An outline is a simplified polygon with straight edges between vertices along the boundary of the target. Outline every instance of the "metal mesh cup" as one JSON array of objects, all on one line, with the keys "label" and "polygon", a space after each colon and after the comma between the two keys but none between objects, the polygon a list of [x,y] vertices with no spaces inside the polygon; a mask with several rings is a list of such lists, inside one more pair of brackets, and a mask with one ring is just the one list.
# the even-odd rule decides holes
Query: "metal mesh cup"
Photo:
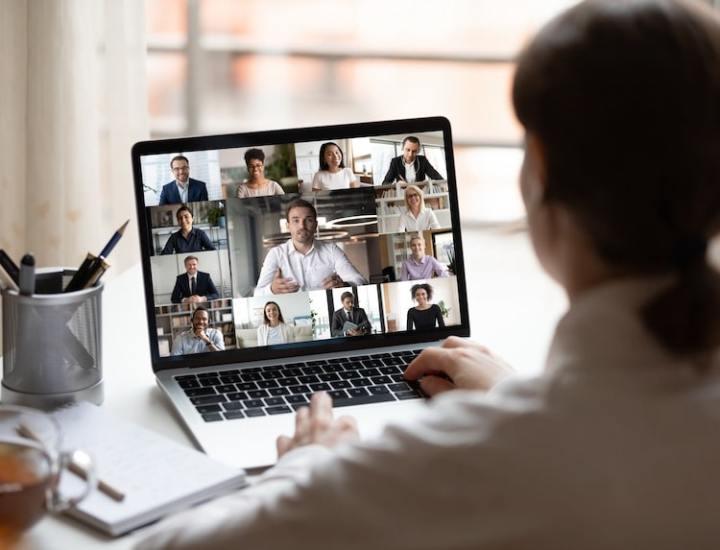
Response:
[{"label": "metal mesh cup", "polygon": [[74,272],[57,270],[49,273],[37,273],[36,294],[26,297],[10,289],[3,290],[3,370],[2,393],[3,401],[28,405],[41,408],[51,408],[65,403],[83,399],[100,404],[102,400],[101,307],[102,284],[76,292],[64,293],[60,292],[68,278]]}]

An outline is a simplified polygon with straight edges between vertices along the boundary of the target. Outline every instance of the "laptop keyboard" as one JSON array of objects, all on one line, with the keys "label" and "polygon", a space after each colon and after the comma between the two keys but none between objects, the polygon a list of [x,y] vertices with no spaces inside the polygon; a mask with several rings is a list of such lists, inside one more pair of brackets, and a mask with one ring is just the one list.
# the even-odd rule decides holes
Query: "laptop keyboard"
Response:
[{"label": "laptop keyboard", "polygon": [[394,352],[300,362],[262,367],[254,367],[196,374],[179,375],[174,378],[206,422],[211,422],[291,413],[303,406],[307,406],[313,392],[325,391],[333,398],[333,407],[338,407],[421,398],[417,385],[404,380],[403,373],[407,366],[422,350],[405,350]]}]

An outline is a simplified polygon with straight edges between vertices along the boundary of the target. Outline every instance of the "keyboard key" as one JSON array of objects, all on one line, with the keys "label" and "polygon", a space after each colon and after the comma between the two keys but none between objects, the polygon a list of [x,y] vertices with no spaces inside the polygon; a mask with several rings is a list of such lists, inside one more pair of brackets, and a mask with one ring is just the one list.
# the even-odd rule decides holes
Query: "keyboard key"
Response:
[{"label": "keyboard key", "polygon": [[273,370],[271,371],[263,371],[262,374],[262,378],[265,379],[274,379],[283,378],[284,376],[280,370]]},{"label": "keyboard key", "polygon": [[358,378],[359,376],[357,372],[358,371],[353,370],[351,371],[346,371],[339,373],[339,376],[343,379],[349,379]]},{"label": "keyboard key", "polygon": [[404,364],[403,360],[397,357],[390,357],[382,359],[383,363],[387,366],[394,365],[399,365]]},{"label": "keyboard key", "polygon": [[223,404],[223,407],[225,411],[234,411],[239,410],[244,408],[244,404],[234,401],[236,402],[228,402]]},{"label": "keyboard key", "polygon": [[343,366],[339,364],[332,364],[324,367],[323,368],[324,371],[328,373],[335,373],[340,372],[344,370]]},{"label": "keyboard key", "polygon": [[196,377],[201,378],[214,378],[219,377],[219,373],[215,371],[211,372],[209,372],[197,373]]},{"label": "keyboard key", "polygon": [[351,382],[347,380],[340,380],[336,381],[333,381],[329,383],[332,388],[335,389],[340,389],[351,388],[352,386]]},{"label": "keyboard key", "polygon": [[390,378],[395,382],[400,383],[405,382],[404,374],[402,373],[398,373],[396,374],[390,375]]},{"label": "keyboard key", "polygon": [[202,414],[207,413],[219,412],[222,410],[220,405],[216,404],[211,404],[213,405],[201,405],[196,407],[197,411]]},{"label": "keyboard key", "polygon": [[416,393],[412,391],[408,392],[399,392],[395,393],[395,396],[400,400],[416,399],[421,397]]},{"label": "keyboard key", "polygon": [[287,414],[292,412],[291,408],[287,406],[278,406],[274,407],[268,407],[265,409],[268,414],[271,415],[283,414]]},{"label": "keyboard key", "polygon": [[229,400],[234,401],[239,401],[243,400],[248,399],[248,397],[247,393],[243,392],[236,392],[238,393],[233,393],[225,394],[225,395]]},{"label": "keyboard key", "polygon": [[308,403],[308,398],[304,395],[291,395],[285,398],[288,403],[295,404],[304,404]]},{"label": "keyboard key", "polygon": [[351,380],[351,383],[356,387],[370,386],[374,384],[372,382],[370,379],[366,378],[359,378]]},{"label": "keyboard key", "polygon": [[338,375],[335,373],[323,373],[318,376],[319,380],[326,382],[334,381],[340,379]]},{"label": "keyboard key", "polygon": [[240,370],[236,369],[231,369],[222,372],[221,375],[225,375],[227,376],[232,375],[236,375],[240,374]]},{"label": "keyboard key", "polygon": [[200,383],[203,387],[207,387],[220,385],[220,381],[219,378],[213,377],[214,378],[207,377],[209,378],[201,378]]},{"label": "keyboard key", "polygon": [[325,360],[315,360],[313,361],[309,361],[308,360],[307,365],[312,366],[323,365],[327,364],[327,361]]},{"label": "keyboard key", "polygon": [[174,376],[175,381],[180,381],[195,380],[197,379],[195,374],[190,374],[188,375],[184,375]]},{"label": "keyboard key", "polygon": [[268,397],[269,394],[268,394],[267,390],[261,389],[259,390],[252,390],[247,392],[248,396],[253,399]]},{"label": "keyboard key", "polygon": [[369,395],[368,391],[366,389],[362,388],[352,388],[347,390],[348,395],[351,397],[360,397],[364,396]]},{"label": "keyboard key", "polygon": [[237,387],[233,384],[229,384],[227,385],[220,385],[215,388],[218,393],[233,393],[237,391]]},{"label": "keyboard key", "polygon": [[244,412],[240,411],[231,411],[223,413],[226,420],[227,419],[228,420],[245,418]]},{"label": "keyboard key", "polygon": [[312,375],[321,374],[323,371],[321,366],[307,366],[303,368],[302,367],[302,372],[306,375]]},{"label": "keyboard key", "polygon": [[381,367],[378,369],[381,374],[389,375],[396,374],[398,371],[398,367],[394,366],[384,366],[386,367]]},{"label": "keyboard key", "polygon": [[311,391],[308,386],[303,385],[299,385],[297,386],[293,386],[288,388],[292,394],[306,394],[311,393]]},{"label": "keyboard key", "polygon": [[364,366],[368,368],[377,367],[382,367],[383,365],[382,361],[378,359],[371,359],[362,362]]},{"label": "keyboard key", "polygon": [[259,388],[263,389],[274,388],[278,387],[278,384],[276,380],[261,380],[257,382],[256,382]]},{"label": "keyboard key", "polygon": [[371,378],[371,380],[374,384],[378,385],[392,383],[392,380],[386,375],[382,375],[380,376],[375,376]]},{"label": "keyboard key", "polygon": [[366,368],[364,369],[360,369],[358,372],[359,375],[366,378],[369,378],[373,376],[377,376],[381,375],[377,368]]},{"label": "keyboard key", "polygon": [[288,378],[293,377],[297,377],[303,375],[302,371],[298,368],[285,368],[280,371],[283,375],[283,376]]},{"label": "keyboard key", "polygon": [[391,391],[396,392],[412,391],[412,389],[408,384],[404,383],[395,383],[393,384],[389,384],[388,387]]},{"label": "keyboard key", "polygon": [[297,363],[292,363],[279,367],[292,368],[302,368],[306,366],[306,364],[304,363],[299,362]]},{"label": "keyboard key", "polygon": [[283,368],[291,366],[289,365],[269,365],[258,369],[258,371],[268,372],[281,370]]},{"label": "keyboard key", "polygon": [[355,371],[359,370],[363,368],[363,366],[362,362],[357,361],[353,361],[344,364],[343,367],[345,371]]},{"label": "keyboard key", "polygon": [[260,373],[254,372],[243,372],[240,376],[243,382],[259,381],[263,378]]},{"label": "keyboard key", "polygon": [[225,376],[221,376],[220,379],[223,384],[228,384],[240,382],[242,381],[240,377],[237,375],[227,375]]},{"label": "keyboard key", "polygon": [[204,421],[209,422],[219,421],[223,420],[222,416],[218,413],[211,413],[207,414],[203,414],[202,416],[204,420]]},{"label": "keyboard key", "polygon": [[288,395],[291,393],[290,392],[287,388],[283,387],[279,387],[277,388],[272,388],[268,389],[268,393],[272,396],[281,396]]},{"label": "keyboard key", "polygon": [[282,378],[277,380],[278,384],[285,387],[298,385],[299,381],[295,378]]},{"label": "keyboard key", "polygon": [[313,375],[302,375],[297,377],[300,383],[305,384],[309,384],[316,383],[320,382],[320,380],[317,376]]},{"label": "keyboard key", "polygon": [[397,357],[397,356],[401,356],[407,353],[407,351],[405,350],[401,351],[399,351],[391,352],[391,355]]},{"label": "keyboard key", "polygon": [[373,355],[373,358],[390,358],[393,356],[389,353],[379,353]]},{"label": "keyboard key", "polygon": [[184,389],[190,389],[199,388],[201,387],[199,382],[195,379],[191,380],[184,380],[178,381],[179,386]]},{"label": "keyboard key", "polygon": [[311,384],[309,385],[310,389],[314,392],[321,391],[330,391],[331,389],[330,385],[327,383],[323,382],[319,382],[317,383]]},{"label": "keyboard key", "polygon": [[354,356],[350,358],[351,360],[356,361],[360,361],[369,360],[378,357],[377,355],[373,355],[372,357],[365,355],[361,355],[357,356]]},{"label": "keyboard key", "polygon": [[246,400],[242,402],[245,407],[245,408],[249,409],[263,407],[264,405],[263,401],[260,399],[249,399],[251,400]]},{"label": "keyboard key", "polygon": [[333,400],[333,407],[340,407],[356,405],[360,405],[374,403],[396,401],[392,394],[388,393],[388,394],[374,395],[370,395],[359,397]]},{"label": "keyboard key", "polygon": [[195,405],[205,405],[210,404],[221,403],[226,401],[225,395],[214,395],[210,396],[195,397],[191,398],[191,402]]},{"label": "keyboard key", "polygon": [[343,357],[344,358],[332,358],[327,360],[327,363],[330,364],[338,364],[343,362],[347,359]]},{"label": "keyboard key", "polygon": [[284,405],[286,404],[285,400],[281,397],[268,397],[270,398],[265,398],[265,405],[268,406],[273,406]]},{"label": "keyboard key", "polygon": [[255,408],[253,409],[248,409],[244,411],[246,417],[255,417],[264,416],[266,415],[262,408]]},{"label": "keyboard key", "polygon": [[345,399],[348,397],[347,393],[343,390],[332,390],[328,392],[328,394],[333,400],[340,399]]},{"label": "keyboard key", "polygon": [[215,395],[216,393],[213,387],[207,387],[209,388],[185,389],[185,394],[189,397],[194,397],[210,395]]},{"label": "keyboard key", "polygon": [[258,387],[255,382],[242,382],[244,383],[240,383],[236,384],[237,389],[241,391],[246,391],[258,389]]},{"label": "keyboard key", "polygon": [[372,386],[367,388],[367,389],[370,393],[371,394],[375,395],[386,394],[390,393],[390,390],[386,387],[382,385],[377,385],[379,386]]}]

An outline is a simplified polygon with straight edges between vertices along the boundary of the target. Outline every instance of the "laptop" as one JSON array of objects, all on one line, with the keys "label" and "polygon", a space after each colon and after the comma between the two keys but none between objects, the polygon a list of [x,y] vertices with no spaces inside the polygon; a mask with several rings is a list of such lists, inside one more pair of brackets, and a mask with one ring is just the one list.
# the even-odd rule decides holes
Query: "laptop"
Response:
[{"label": "laptop", "polygon": [[362,436],[377,435],[388,421],[410,419],[422,408],[422,394],[402,378],[404,369],[425,347],[439,345],[448,335],[469,336],[469,322],[451,131],[447,118],[434,117],[139,142],[131,149],[152,365],[157,383],[199,448],[221,462],[248,469],[267,466],[276,462],[276,437],[294,432],[294,414],[317,391],[327,391],[333,399],[336,413],[355,416]]}]

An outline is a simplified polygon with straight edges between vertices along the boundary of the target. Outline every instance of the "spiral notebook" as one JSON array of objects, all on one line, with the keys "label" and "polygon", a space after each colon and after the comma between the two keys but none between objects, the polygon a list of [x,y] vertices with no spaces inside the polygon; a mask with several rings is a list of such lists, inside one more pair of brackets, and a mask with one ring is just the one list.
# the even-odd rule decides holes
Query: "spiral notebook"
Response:
[{"label": "spiral notebook", "polygon": [[[80,448],[89,452],[95,460],[98,477],[124,492],[125,498],[119,502],[96,490],[75,508],[68,510],[68,514],[110,535],[120,535],[157,520],[166,515],[219,496],[246,485],[244,471],[218,462],[199,452],[134,424],[118,419],[99,407],[88,403],[80,403],[53,413],[60,423],[63,431],[63,447],[67,449]],[[85,483],[78,476],[66,471],[62,475],[61,491],[65,494],[79,494]]]}]

